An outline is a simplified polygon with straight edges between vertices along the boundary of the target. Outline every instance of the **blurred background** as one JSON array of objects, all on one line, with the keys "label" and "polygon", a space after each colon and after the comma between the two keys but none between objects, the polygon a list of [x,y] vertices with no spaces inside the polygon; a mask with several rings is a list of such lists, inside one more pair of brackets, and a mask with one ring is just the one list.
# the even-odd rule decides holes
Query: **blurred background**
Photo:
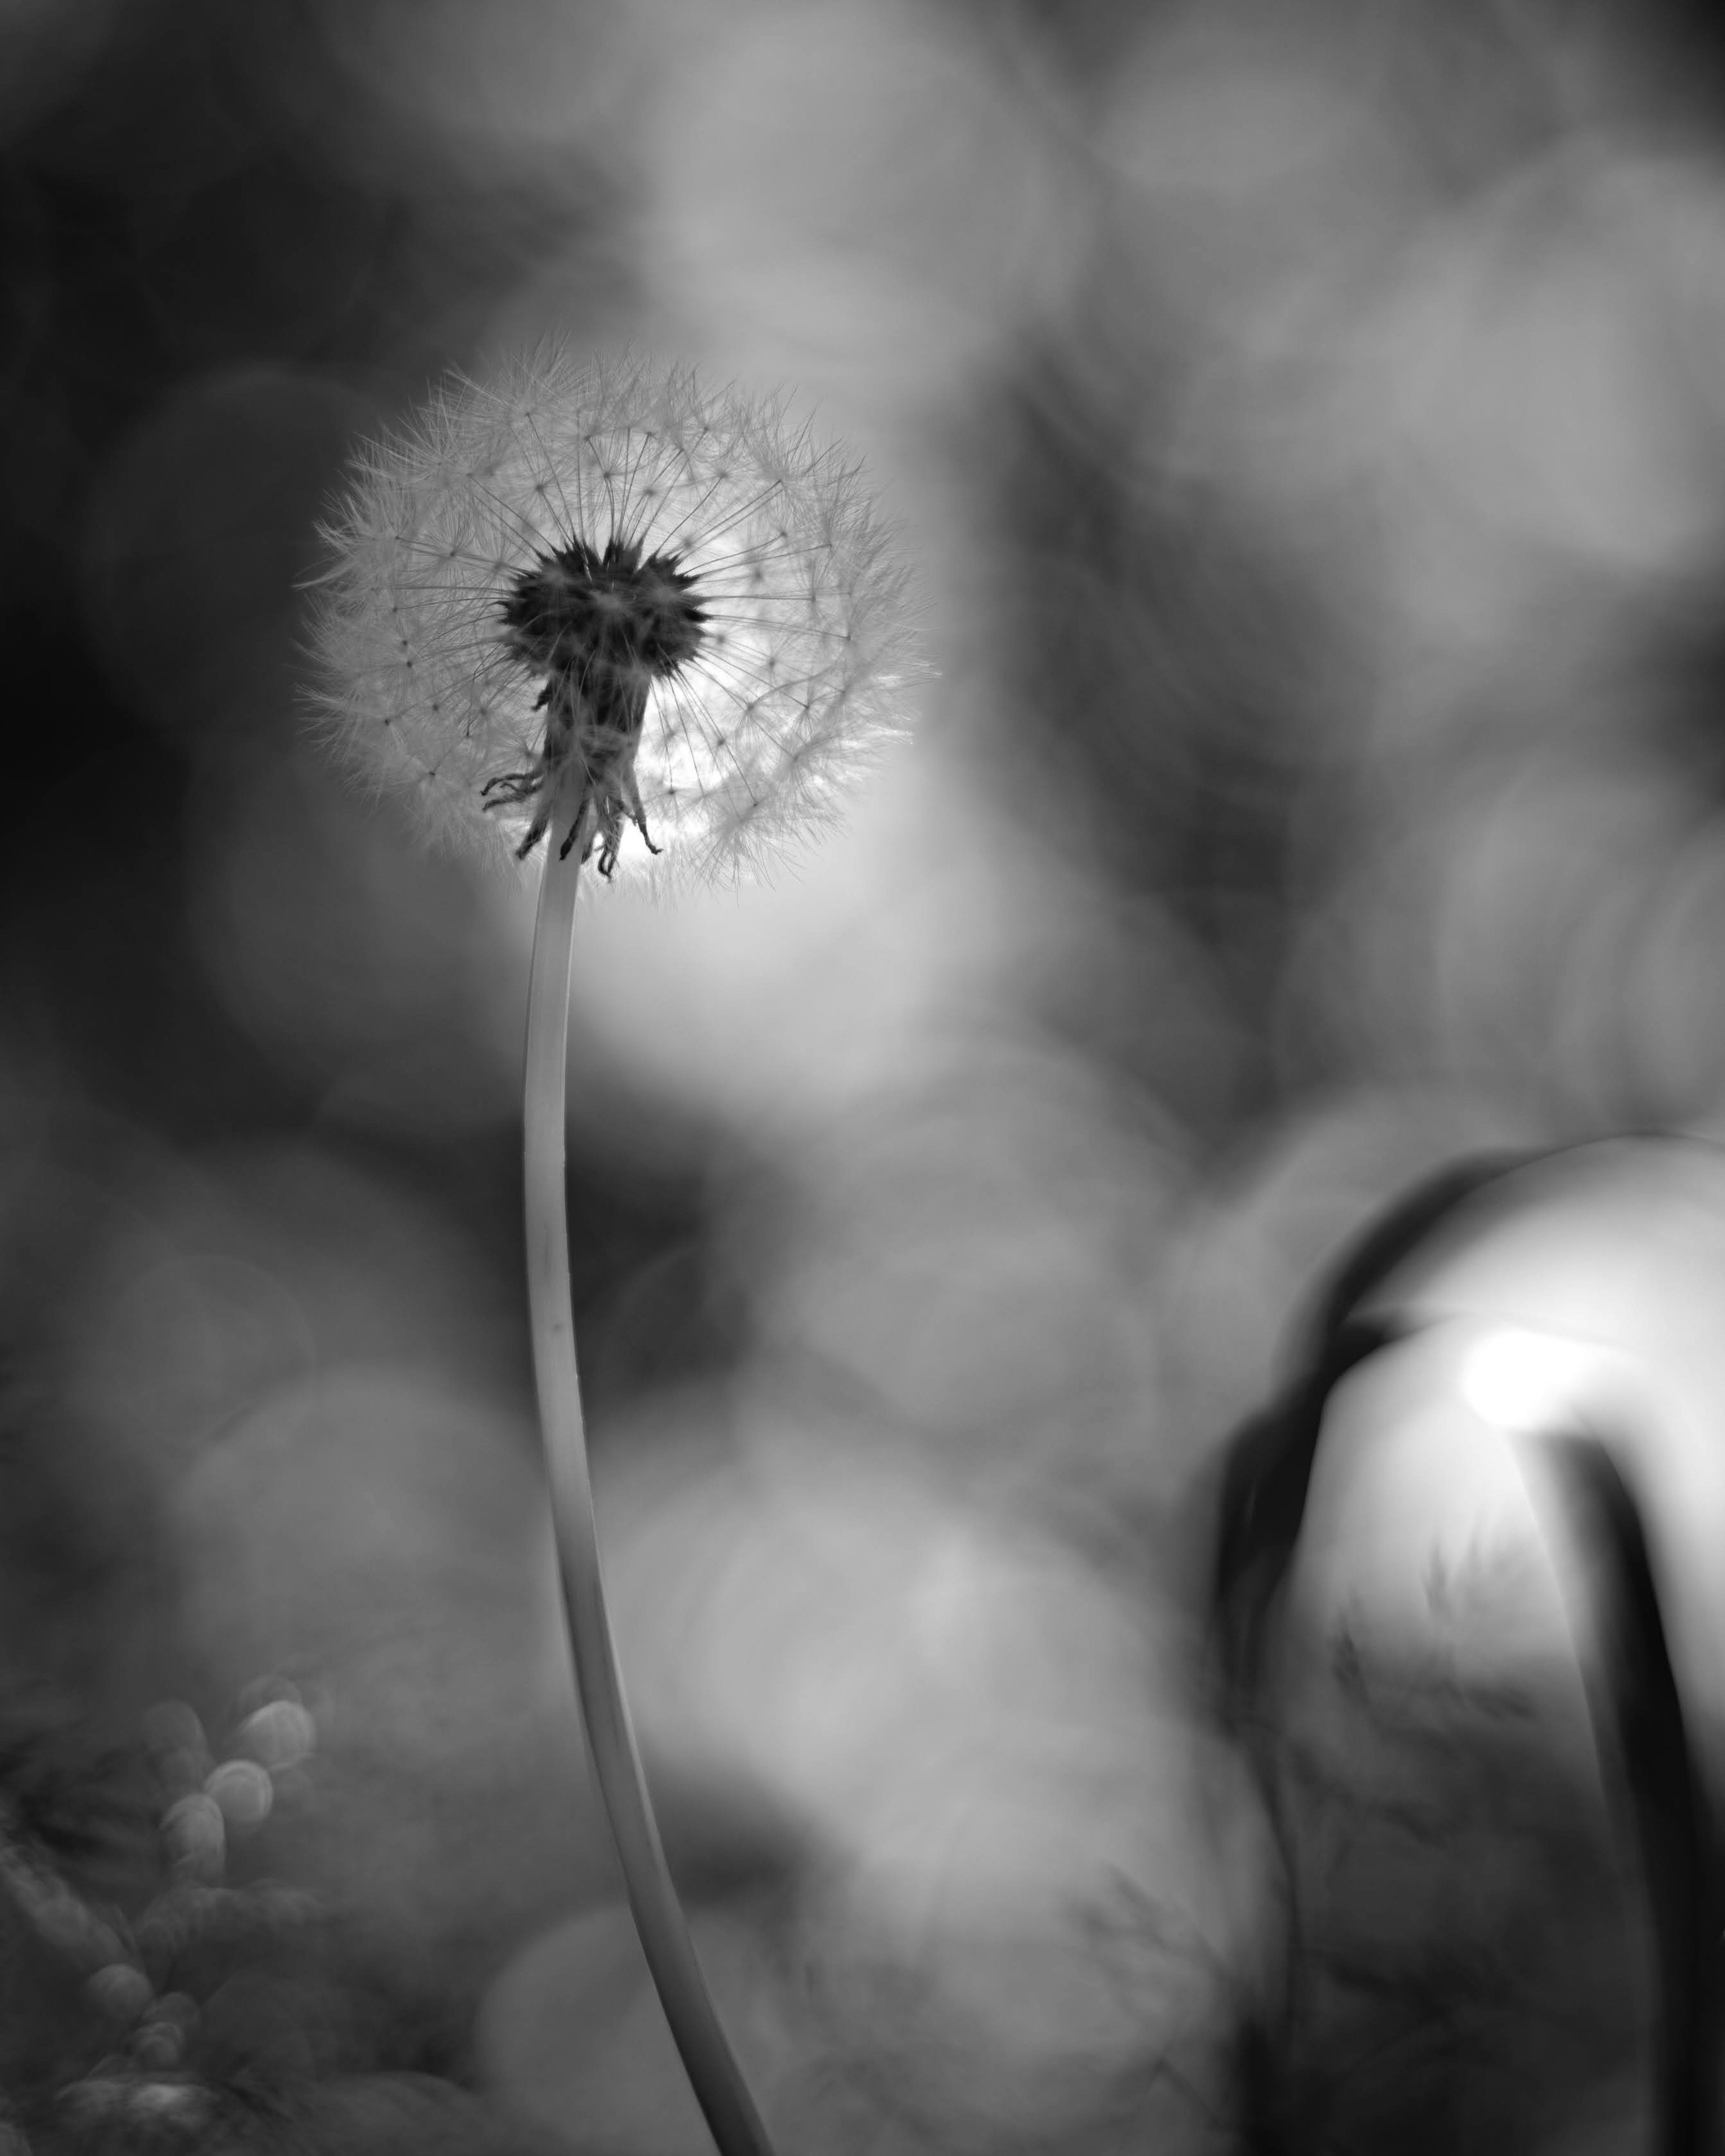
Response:
[{"label": "blurred background", "polygon": [[[787,2150],[1219,2149],[1257,2146],[1241,2034],[1274,1904],[1255,1801],[1197,1707],[1211,1476],[1323,1266],[1384,1201],[1455,1152],[1636,1127],[1718,1132],[1724,1101],[1725,55],[1700,10],[1608,0],[0,0],[0,552],[9,753],[0,886],[0,1939],[18,2146],[95,2148],[147,2082],[163,2134],[291,2111],[309,2147],[702,2149],[627,1927],[571,1699],[539,1486],[520,1252],[517,1087],[532,891],[441,859],[326,770],[303,723],[302,579],[348,452],[435,382],[541,335],[673,352],[750,387],[790,386],[861,454],[922,583],[934,681],[840,837],[757,889],[588,911],[577,956],[569,1132],[578,1325],[619,1636],[669,1842],[715,1986]],[[1592,1824],[1559,1861],[1502,1855],[1565,1809],[1524,1762],[1484,1924],[1542,1922],[1557,1880],[1604,1879],[1558,1958],[1608,1984],[1524,2070],[1635,2071],[1634,1953]],[[1354,2147],[1489,2147],[1402,2116],[1353,2010],[1321,2066],[1339,2117],[1373,2056]],[[1363,1931],[1440,1902],[1428,1848],[1373,1876]]]}]

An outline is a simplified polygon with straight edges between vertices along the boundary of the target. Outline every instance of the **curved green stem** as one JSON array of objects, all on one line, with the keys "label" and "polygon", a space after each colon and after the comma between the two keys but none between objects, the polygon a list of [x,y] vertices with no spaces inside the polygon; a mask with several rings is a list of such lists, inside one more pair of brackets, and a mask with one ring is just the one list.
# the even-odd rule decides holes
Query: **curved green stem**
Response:
[{"label": "curved green stem", "polygon": [[525,1081],[525,1194],[529,1303],[540,1413],[563,1599],[582,1712],[598,1780],[620,1860],[632,1912],[674,2040],[721,2156],[772,2156],[771,2145],[706,1987],[660,1840],[624,1692],[603,1593],[575,1353],[565,1191],[565,1091],[570,961],[580,850],[561,858],[549,844],[538,906],[530,982]]}]

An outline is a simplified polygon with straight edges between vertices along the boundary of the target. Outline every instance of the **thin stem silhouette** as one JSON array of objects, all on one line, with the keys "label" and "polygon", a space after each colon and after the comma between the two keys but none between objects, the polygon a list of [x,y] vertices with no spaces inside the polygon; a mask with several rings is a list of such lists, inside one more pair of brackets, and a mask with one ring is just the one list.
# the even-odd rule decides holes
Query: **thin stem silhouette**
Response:
[{"label": "thin stem silhouette", "polygon": [[525,1071],[524,1158],[528,1289],[536,1378],[561,1584],[580,1706],[598,1781],[622,1866],[631,1910],[669,2025],[721,2156],[772,2156],[771,2144],[711,1999],[665,1855],[622,1683],[604,1594],[575,1349],[565,1178],[565,1090],[571,952],[581,847],[547,850],[541,886],[530,982]]}]

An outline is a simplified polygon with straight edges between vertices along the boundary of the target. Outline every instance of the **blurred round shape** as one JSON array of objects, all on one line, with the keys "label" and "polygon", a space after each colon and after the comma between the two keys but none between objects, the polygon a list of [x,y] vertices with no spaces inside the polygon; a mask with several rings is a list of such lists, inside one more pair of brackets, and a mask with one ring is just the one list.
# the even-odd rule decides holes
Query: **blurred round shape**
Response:
[{"label": "blurred round shape", "polygon": [[208,1752],[177,1746],[156,1753],[153,1762],[158,1780],[166,1796],[171,1800],[194,1794],[202,1789],[210,1765]]},{"label": "blurred round shape", "polygon": [[1565,1118],[1597,1124],[1635,1119],[1640,1110],[1632,994],[1648,892],[1694,829],[1694,809],[1682,789],[1650,765],[1542,757],[1509,777],[1482,768],[1471,780],[1466,808],[1432,828],[1425,838],[1439,881],[1437,919],[1425,930],[1437,979],[1425,981],[1427,1024],[1436,1022],[1439,1053],[1462,1066],[1494,1068],[1521,1081]]},{"label": "blurred round shape", "polygon": [[151,412],[116,452],[95,486],[85,534],[84,589],[89,630],[108,675],[127,703],[183,740],[218,722],[232,732],[279,721],[296,649],[298,610],[294,585],[311,567],[311,531],[353,434],[375,417],[367,401],[343,385],[308,372],[250,365],[193,381]]},{"label": "blurred round shape", "polygon": [[[476,1739],[469,1721],[509,1666],[504,1637],[526,1649],[536,1680],[557,1686],[560,1639],[538,1628],[556,1605],[531,1437],[488,1402],[454,1394],[415,1370],[377,1367],[330,1370],[316,1387],[286,1390],[201,1461],[182,1486],[175,1509],[189,1573],[188,1621],[201,1645],[228,1664],[295,1666],[331,1685],[338,1716],[362,1712],[353,1686],[359,1667],[445,1674],[434,1697],[404,1698],[388,1710],[414,1750]],[[291,1740],[304,1727],[285,1718],[273,1726]]]},{"label": "blurred round shape", "polygon": [[239,1689],[236,1696],[237,1709],[243,1719],[250,1717],[264,1708],[280,1703],[302,1707],[305,1703],[305,1696],[296,1681],[278,1672],[268,1672],[248,1680]]},{"label": "blurred round shape", "polygon": [[129,1964],[110,1964],[95,1972],[86,1982],[86,1992],[105,2015],[126,2025],[136,2020],[153,1999],[154,1988],[142,1970]]},{"label": "blurred round shape", "polygon": [[311,1755],[316,1748],[316,1727],[311,1714],[295,1698],[280,1698],[265,1702],[246,1717],[235,1734],[234,1743],[274,1776],[291,1769]]},{"label": "blurred round shape", "polygon": [[255,1830],[269,1817],[274,1798],[272,1779],[266,1768],[252,1759],[229,1759],[213,1769],[205,1785],[208,1794],[217,1802],[229,1831],[244,1833]]},{"label": "blurred round shape", "polygon": [[1151,304],[1175,309],[1191,331],[1224,346],[1279,322],[1283,335],[1312,325],[1302,304],[1326,289],[1338,297],[1338,270],[1358,270],[1420,208],[1418,182],[1389,116],[1379,108],[1345,52],[1328,52],[1309,22],[1287,36],[1189,9],[1153,23],[1111,82],[1097,149],[1130,189],[1122,209],[1142,243],[1133,266],[1142,266]]},{"label": "blurred round shape", "polygon": [[[1118,216],[1127,261],[1101,303],[1123,355],[1153,352],[1171,387],[1143,408],[1145,480],[1158,496],[1185,478],[1219,491],[1332,597],[1341,631],[1404,682],[1410,664],[1486,652],[1550,668],[1554,644],[1611,639],[1611,599],[1712,573],[1725,527],[1725,445],[1718,358],[1725,346],[1725,266],[1717,160],[1597,115],[1504,137],[1467,187],[1446,189],[1407,118],[1409,84],[1361,67],[1358,46],[1305,19],[1291,31],[1185,12],[1153,27],[1111,84],[1101,152],[1128,182]],[[1435,132],[1502,126],[1502,82],[1481,70],[1430,122]],[[1111,346],[1092,328],[1074,364],[1095,375]]]},{"label": "blurred round shape", "polygon": [[196,2025],[200,2017],[197,2002],[188,1993],[177,1990],[164,1994],[150,2003],[142,2017],[146,2023],[167,2023],[187,2033]]},{"label": "blurred round shape", "polygon": [[[475,2042],[484,2083],[527,2115],[563,2131],[578,2119],[583,2139],[593,2147],[653,2152],[653,2156],[711,2156],[711,2140],[672,2041],[631,1919],[625,1910],[608,1907],[588,1912],[542,1935],[521,1951],[491,1983],[479,2011]],[[780,2087],[798,2058],[787,2016],[795,2000],[764,1919],[752,1921],[747,1911],[691,1910],[694,1943],[716,2008],[771,2133],[778,2111]]]},{"label": "blurred round shape", "polygon": [[[59,2093],[59,2107],[64,2114],[85,2125],[105,2118],[121,2110],[136,2083],[111,2073],[94,2072],[64,2087]],[[110,2058],[101,2064],[110,2066],[120,2062]]]},{"label": "blurred round shape", "polygon": [[[1045,894],[1022,851],[1009,860],[1004,835],[985,824],[965,775],[920,740],[891,750],[840,828],[789,879],[731,892],[701,890],[670,909],[619,895],[584,916],[573,963],[572,1060],[594,1050],[672,1100],[750,1131],[769,1129],[775,1150],[796,1127],[825,1127],[834,1114],[949,1063],[955,1042],[993,1018],[999,988],[1011,978],[1024,948],[1045,935],[1032,921]],[[586,1113],[578,1059],[570,1113]]]},{"label": "blurred round shape", "polygon": [[[453,1384],[431,1368],[375,1364],[326,1369],[316,1386],[290,1391],[245,1420],[179,1484],[170,1518],[184,1583],[182,1635],[217,1680],[233,1685],[259,1669],[287,1670],[317,1700],[316,1807],[322,1822],[305,1882],[339,1906],[422,1936],[450,1924],[507,1925],[542,1903],[546,1876],[567,1878],[574,1892],[611,1861],[583,1758],[534,1434],[510,1409]],[[276,1814],[307,1801],[303,1764],[273,1775]]]},{"label": "blurred round shape", "polygon": [[756,1299],[770,1343],[793,1356],[813,1353],[865,1387],[910,1429],[978,1445],[999,1464],[1104,1459],[1139,1449],[1143,1400],[1154,1390],[1154,1334],[1143,1321],[1144,1280],[1166,1231],[1180,1172],[1158,1137],[1074,1058],[983,1040],[926,1087],[882,1093],[848,1122],[840,1141],[803,1156],[798,1192]]},{"label": "blurred round shape", "polygon": [[[133,1422],[129,1384],[146,1410],[172,1401],[182,1354],[198,1378],[212,1330],[222,1336],[230,1317],[235,1351],[228,1365],[225,1340],[213,1369],[236,1382],[220,1427],[223,1443],[262,1408],[335,1365],[403,1360],[445,1373],[514,1370],[519,1306],[444,1209],[362,1152],[311,1140],[228,1147],[157,1164],[127,1181],[126,1197],[80,1273],[56,1301],[55,1337],[69,1396],[118,1465],[136,1465],[152,1484],[177,1480],[213,1446],[182,1450],[169,1429]],[[116,1355],[104,1348],[112,1309],[126,1312],[133,1284],[180,1259],[191,1263],[163,1276],[172,1318],[152,1342],[143,1325],[121,1322]],[[235,1687],[271,1664],[267,1654],[223,1674]],[[194,1383],[187,1414],[208,1411]]]},{"label": "blurred round shape", "polygon": [[[126,2083],[121,2107],[129,2121],[149,2133],[164,2128],[180,2136],[195,2135],[207,2125],[216,2104],[215,2092],[193,2079],[146,2079]],[[171,2072],[178,2063],[177,2047],[163,2046],[172,2054],[160,2061],[140,2061],[156,2071]]]},{"label": "blurred round shape", "polygon": [[162,1815],[162,1842],[171,1866],[180,1874],[211,1883],[220,1877],[225,1854],[226,1834],[223,1810],[211,1796],[201,1792],[177,1799]]},{"label": "blurred round shape", "polygon": [[1182,1864],[1179,1787],[1190,1758],[1173,1693],[1169,1641],[1153,1632],[1140,1609],[1051,1537],[971,1518],[903,1464],[784,1420],[773,1439],[752,1435],[746,1466],[719,1464],[642,1432],[607,1491],[607,1561],[618,1636],[642,1742],[677,1770],[750,1786],[845,1863],[867,1867],[876,1898],[904,1912],[938,1903],[962,1933],[990,1911],[1009,1924],[1016,1910],[1068,1905],[1109,1866],[1178,1878]]},{"label": "blurred round shape", "polygon": [[1362,123],[1362,109],[1340,81],[1326,79],[1317,46],[1241,37],[1226,27],[1214,28],[1189,13],[1170,34],[1153,33],[1139,43],[1129,67],[1114,76],[1102,146],[1117,169],[1153,197],[1232,198],[1240,203],[1275,198],[1301,173],[1332,166],[1337,149]]},{"label": "blurred round shape", "polygon": [[[1365,853],[1326,909],[1322,975],[1309,977],[1325,1016],[1357,1059],[1454,1073],[1459,1083],[1489,1085],[1506,1101],[1521,1097],[1548,1130],[1697,1119],[1718,1096],[1718,1075],[1705,1061],[1720,1016],[1690,896],[1710,897],[1682,884],[1715,843],[1688,787],[1627,747],[1564,746],[1550,736],[1507,755],[1470,753],[1416,785],[1387,808]],[[1674,968],[1697,992],[1686,1009],[1653,977],[1661,966]],[[1650,1033],[1649,1014],[1670,1029],[1663,1040]]]},{"label": "blurred round shape", "polygon": [[[1466,213],[1434,245],[1413,254],[1401,295],[1372,334],[1389,397],[1389,442],[1410,460],[1407,479],[1465,513],[1481,540],[1559,547],[1636,576],[1669,573],[1716,542],[1725,508],[1725,464],[1712,421],[1679,362],[1682,316],[1693,304],[1658,244],[1661,205],[1645,188],[1630,217],[1619,184],[1631,167],[1625,146],[1605,141],[1531,171]],[[1722,257],[1708,304],[1716,313],[1725,292]]]},{"label": "blurred round shape", "polygon": [[1660,597],[1712,570],[1725,528],[1725,429],[1721,429],[1717,357],[1725,346],[1725,253],[1717,244],[1721,179],[1705,164],[1620,135],[1579,129],[1445,216],[1425,217],[1322,321],[1296,425],[1284,430],[1307,485],[1330,488],[1343,459],[1357,505],[1370,505],[1353,541],[1353,563],[1376,593],[1382,656],[1405,678],[1410,662],[1464,664],[1471,653],[1551,674],[1564,646],[1594,651],[1621,634],[1612,607],[1625,593]]},{"label": "blurred round shape", "polygon": [[133,2033],[127,2047],[129,2061],[136,2070],[146,2073],[167,2073],[182,2065],[186,2041],[183,2030],[171,2020],[142,2024]]},{"label": "blurred round shape", "polygon": [[1147,1125],[1165,1115],[1167,1149],[1183,1158],[1194,1137],[1200,1147],[1210,1133],[1234,1129],[1242,1111],[1244,1086],[1260,1045],[1225,986],[1221,957],[1176,917],[1173,906],[1153,895],[1112,889],[1105,876],[1081,867],[1038,914],[1048,932],[1045,946],[1031,945],[1024,959],[1020,992],[1055,1037],[1080,1041],[1092,1070],[1117,1074],[1136,1121]]},{"label": "blurred round shape", "polygon": [[285,1383],[310,1376],[317,1364],[316,1348],[302,1306],[278,1276],[261,1266],[232,1256],[202,1254],[176,1257],[147,1267],[131,1277],[110,1301],[100,1333],[85,1348],[76,1378],[77,1397],[109,1428],[124,1428],[135,1445],[157,1463],[177,1462],[194,1455],[229,1424]]},{"label": "blurred round shape", "polygon": [[144,1738],[152,1751],[166,1755],[177,1751],[208,1758],[208,1745],[202,1722],[195,1710],[182,1700],[167,1699],[155,1702],[146,1712],[142,1719]]},{"label": "blurred round shape", "polygon": [[[1120,272],[1096,300],[1114,338],[1089,335],[1071,363],[1117,398],[1142,429],[1142,482],[1153,500],[1190,480],[1248,506],[1255,534],[1296,547],[1307,577],[1346,585],[1358,567],[1349,549],[1382,544],[1381,535],[1334,520],[1339,503],[1355,511],[1374,439],[1352,416],[1358,363],[1350,341],[1361,310],[1430,218],[1431,184],[1408,143],[1406,122],[1361,70],[1358,53],[1305,18],[1291,29],[1189,9],[1153,20],[1108,87],[1097,149],[1125,183],[1115,206]],[[1140,388],[1147,352],[1167,383],[1160,398],[1145,398]],[[1104,373],[1113,344],[1115,379]]]},{"label": "blurred round shape", "polygon": [[[715,17],[685,11],[681,25],[695,49],[683,65],[661,72],[645,106],[642,177],[653,192],[648,269],[669,316],[700,326],[702,340],[790,368],[811,387],[834,378],[922,402],[985,357],[1065,278],[1071,237],[1034,112],[988,64],[986,50],[962,34],[963,18],[881,0],[756,0]],[[650,36],[654,10],[646,9],[639,27]]]},{"label": "blurred round shape", "polygon": [[145,1712],[142,1727],[157,1782],[166,1799],[170,1803],[200,1792],[212,1763],[212,1755],[200,1717],[185,1702],[169,1700],[157,1702]]}]

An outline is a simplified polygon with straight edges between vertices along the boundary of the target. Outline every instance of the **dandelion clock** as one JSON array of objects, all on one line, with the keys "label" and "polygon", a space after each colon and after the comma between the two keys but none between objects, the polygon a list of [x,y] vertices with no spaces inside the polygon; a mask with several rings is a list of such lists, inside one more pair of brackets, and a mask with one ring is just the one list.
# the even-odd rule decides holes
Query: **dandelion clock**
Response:
[{"label": "dandelion clock", "polygon": [[1254,1768],[1276,1853],[1281,1916],[1252,2028],[1257,2110],[1292,2145],[1327,2145],[1324,2135],[1427,2148],[1617,2148],[1700,2156],[1720,2142],[1721,1895],[1717,1841],[1725,1748],[1725,1151],[1694,1140],[1647,1137],[1460,1165],[1415,1191],[1373,1226],[1318,1299],[1283,1392],[1235,1438],[1224,1466],[1212,1604],[1222,1715]]},{"label": "dandelion clock", "polygon": [[342,761],[368,788],[407,802],[434,842],[472,844],[540,877],[525,1057],[525,1191],[536,1373],[565,1604],[583,1719],[648,1962],[707,2123],[725,2156],[766,2149],[765,2133],[707,1996],[660,1845],[614,1651],[600,1572],[574,1352],[564,1194],[563,1106],[571,945],[581,883],[729,880],[750,875],[838,814],[849,785],[901,723],[911,660],[905,581],[853,462],[773,405],[705,384],[693,372],[639,358],[590,364],[544,350],[483,381],[457,380],[399,433],[360,452],[346,498],[322,532],[330,560],[316,584],[313,637],[321,729]]}]

